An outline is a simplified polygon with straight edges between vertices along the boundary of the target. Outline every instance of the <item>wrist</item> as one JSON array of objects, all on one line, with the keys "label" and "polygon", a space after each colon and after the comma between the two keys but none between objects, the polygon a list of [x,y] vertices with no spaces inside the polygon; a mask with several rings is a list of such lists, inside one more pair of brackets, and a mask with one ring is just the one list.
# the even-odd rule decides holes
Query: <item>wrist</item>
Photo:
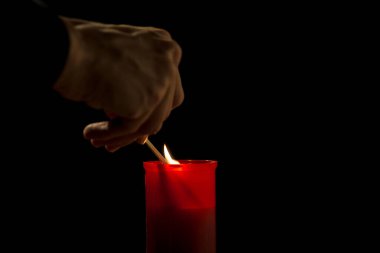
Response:
[{"label": "wrist", "polygon": [[69,47],[67,59],[64,68],[55,84],[53,85],[53,89],[60,93],[64,97],[71,100],[79,101],[83,100],[85,90],[82,86],[86,83],[83,82],[85,73],[82,68],[83,68],[85,59],[85,52],[82,41],[80,32],[75,28],[75,24],[68,18],[64,17],[60,17],[66,27],[69,39]]}]

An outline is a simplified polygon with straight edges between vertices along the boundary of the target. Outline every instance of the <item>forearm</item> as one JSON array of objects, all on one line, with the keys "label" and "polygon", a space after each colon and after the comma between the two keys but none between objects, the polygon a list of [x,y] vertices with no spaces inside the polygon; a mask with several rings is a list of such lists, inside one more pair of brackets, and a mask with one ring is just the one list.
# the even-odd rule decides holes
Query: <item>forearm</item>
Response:
[{"label": "forearm", "polygon": [[44,7],[32,1],[21,1],[18,4],[18,12],[21,13],[13,24],[14,29],[11,40],[15,49],[16,71],[18,75],[25,75],[40,87],[52,87],[60,75],[65,64],[69,49],[69,43],[68,34],[65,26],[59,17]]}]

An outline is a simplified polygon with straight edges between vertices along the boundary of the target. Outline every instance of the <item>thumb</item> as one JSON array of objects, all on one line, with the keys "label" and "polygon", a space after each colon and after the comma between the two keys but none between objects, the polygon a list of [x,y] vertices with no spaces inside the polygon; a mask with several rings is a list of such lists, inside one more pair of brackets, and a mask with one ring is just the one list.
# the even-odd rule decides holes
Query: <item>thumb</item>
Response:
[{"label": "thumb", "polygon": [[149,135],[143,135],[145,136],[138,137],[136,141],[138,143],[142,145],[145,144],[146,140],[147,142],[148,136]]}]

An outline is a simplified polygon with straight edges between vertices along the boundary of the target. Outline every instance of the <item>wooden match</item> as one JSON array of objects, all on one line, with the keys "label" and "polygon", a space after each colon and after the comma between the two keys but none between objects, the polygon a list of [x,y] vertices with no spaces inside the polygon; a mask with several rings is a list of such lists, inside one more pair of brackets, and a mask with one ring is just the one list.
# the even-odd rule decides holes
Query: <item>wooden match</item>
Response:
[{"label": "wooden match", "polygon": [[161,162],[166,163],[168,163],[164,156],[162,156],[162,155],[149,140],[150,139],[146,139],[145,144],[149,145],[148,146],[151,150]]}]

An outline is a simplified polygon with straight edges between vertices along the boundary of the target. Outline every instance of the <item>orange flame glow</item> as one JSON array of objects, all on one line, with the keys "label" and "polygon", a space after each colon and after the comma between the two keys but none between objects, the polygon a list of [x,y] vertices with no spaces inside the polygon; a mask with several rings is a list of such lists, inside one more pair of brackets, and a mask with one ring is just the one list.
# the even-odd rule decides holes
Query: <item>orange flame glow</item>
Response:
[{"label": "orange flame glow", "polygon": [[168,164],[181,164],[178,161],[173,159],[170,154],[168,150],[168,149],[164,143],[164,154],[166,161],[167,159]]}]

